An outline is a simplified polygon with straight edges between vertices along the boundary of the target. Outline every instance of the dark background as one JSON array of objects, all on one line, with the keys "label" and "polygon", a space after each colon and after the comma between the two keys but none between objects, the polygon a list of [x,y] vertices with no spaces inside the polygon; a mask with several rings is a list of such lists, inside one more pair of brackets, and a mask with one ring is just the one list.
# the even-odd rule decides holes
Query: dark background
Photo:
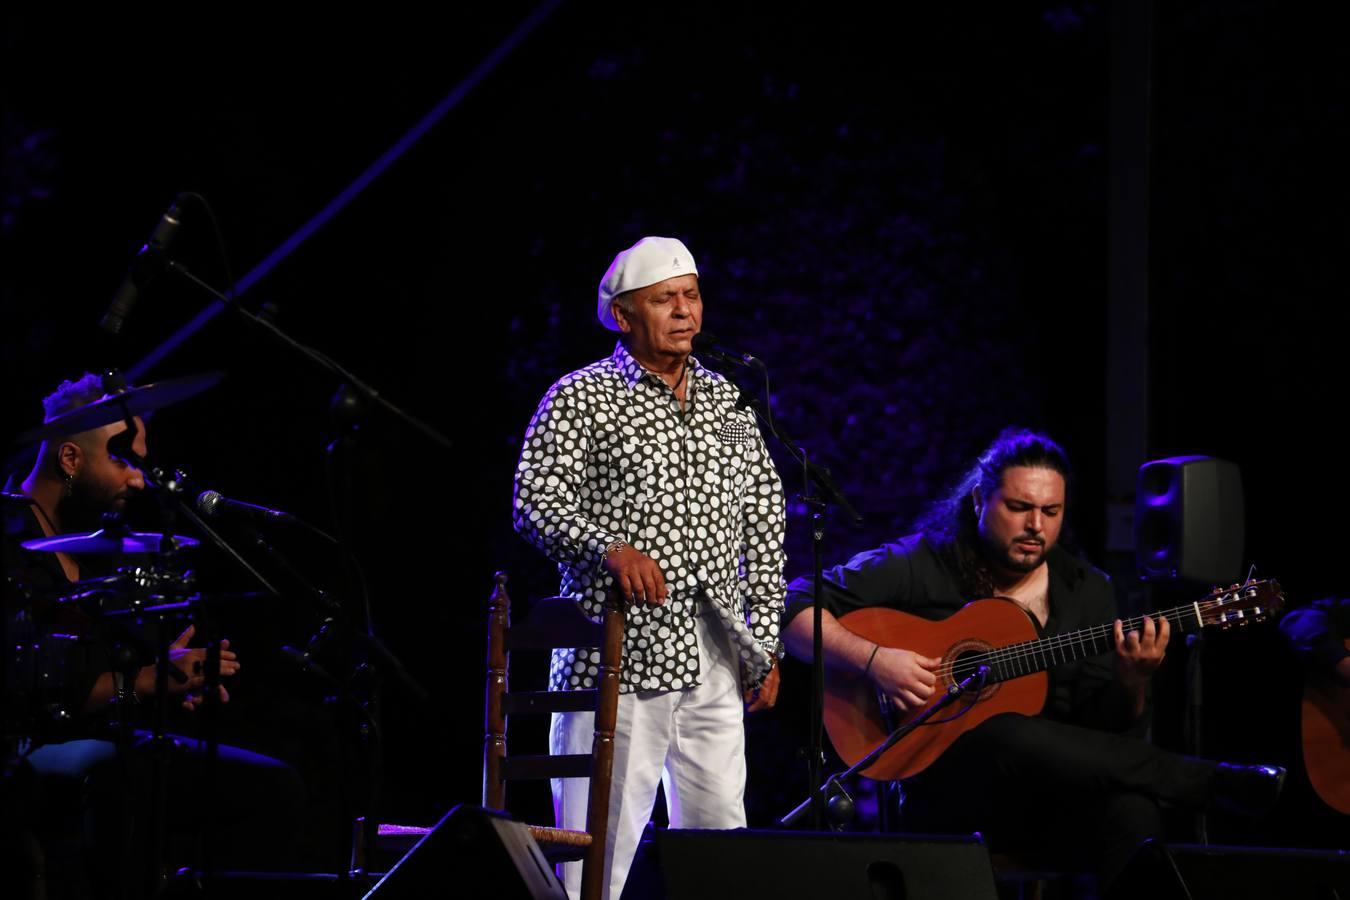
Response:
[{"label": "dark background", "polygon": [[[355,450],[355,532],[378,630],[435,697],[421,707],[394,683],[384,688],[385,818],[425,821],[480,792],[483,609],[495,569],[509,570],[519,600],[552,591],[555,573],[510,527],[511,476],[525,423],[551,381],[612,349],[594,318],[595,287],[614,253],[647,233],[681,236],[699,261],[708,329],[768,361],[777,418],[834,472],[868,522],[830,529],[833,560],[898,534],[1005,424],[1045,428],[1063,442],[1078,465],[1071,523],[1090,558],[1106,552],[1107,354],[1111,32],[1109,3],[1025,3],[904,5],[884,15],[863,4],[657,8],[574,3],[473,5],[436,20],[396,12],[311,20],[6,10],[3,57],[3,408],[7,434],[38,422],[41,398],[62,379],[109,362],[131,369],[210,303],[200,291],[171,276],[146,293],[117,344],[97,339],[95,327],[128,261],[177,191],[199,191],[214,206],[237,280],[260,263],[506,43],[499,61],[397,161],[243,295],[244,306],[274,305],[280,326],[335,358],[454,441],[448,453],[389,416],[372,416]],[[1153,29],[1149,284],[1147,458],[1198,452],[1239,462],[1247,493],[1247,556],[1300,602],[1342,591],[1344,476],[1338,438],[1346,382],[1339,353],[1348,317],[1337,278],[1346,255],[1347,76],[1332,27],[1308,6],[1200,0],[1159,6]],[[220,388],[155,416],[150,443],[156,459],[188,467],[196,485],[288,510],[331,528],[324,459],[335,380],[226,313],[199,329],[139,377],[142,382],[210,370],[228,373]],[[326,814],[336,808],[335,751],[320,689],[284,668],[275,647],[307,637],[316,619],[295,591],[286,604],[239,604],[223,614],[246,662],[226,723],[233,737],[301,763]],[[1214,642],[1208,753],[1296,764],[1296,678],[1271,632]],[[795,803],[805,781],[795,750],[804,741],[806,669],[790,665],[780,708],[751,723],[750,820],[762,825]],[[1229,830],[1232,839],[1317,842],[1336,825],[1296,783],[1276,824]],[[218,287],[226,280],[207,214],[190,205],[174,256]],[[300,535],[276,540],[317,581],[359,606],[340,559]],[[789,578],[809,566],[806,520],[792,503]],[[205,552],[198,569],[221,586],[246,586],[236,569]],[[1161,702],[1160,738],[1175,738],[1174,703]],[[155,504],[141,502],[134,515],[151,528]],[[547,806],[522,790],[523,812]],[[532,12],[539,25],[507,39]],[[1181,689],[1166,670],[1159,689]]]}]

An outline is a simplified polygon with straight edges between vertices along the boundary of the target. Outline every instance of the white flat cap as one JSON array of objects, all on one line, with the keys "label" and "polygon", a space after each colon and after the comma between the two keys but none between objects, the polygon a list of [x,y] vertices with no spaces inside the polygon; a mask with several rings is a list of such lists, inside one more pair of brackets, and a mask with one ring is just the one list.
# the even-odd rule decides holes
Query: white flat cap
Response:
[{"label": "white flat cap", "polygon": [[625,292],[652,285],[673,277],[698,273],[693,257],[681,241],[674,238],[650,236],[643,238],[631,247],[619,253],[610,265],[599,286],[597,316],[603,326],[612,332],[621,330],[612,313],[612,305],[615,297]]}]

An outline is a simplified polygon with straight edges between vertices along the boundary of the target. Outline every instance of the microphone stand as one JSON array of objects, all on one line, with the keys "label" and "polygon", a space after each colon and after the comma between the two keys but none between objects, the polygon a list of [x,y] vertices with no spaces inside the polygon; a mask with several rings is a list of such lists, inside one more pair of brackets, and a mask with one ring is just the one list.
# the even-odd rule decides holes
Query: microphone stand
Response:
[{"label": "microphone stand", "polygon": [[[283,648],[283,653],[298,663],[300,667],[335,686],[344,712],[340,720],[350,722],[363,758],[367,784],[354,812],[349,799],[343,800],[349,814],[343,818],[362,823],[367,847],[372,845],[378,825],[377,815],[380,795],[381,729],[378,711],[378,683],[372,674],[379,670],[389,671],[419,703],[429,702],[430,694],[393,653],[369,628],[362,628],[351,620],[337,601],[306,578],[287,557],[270,544],[257,529],[244,527],[253,545],[302,588],[323,623],[318,633],[310,639],[303,654],[291,648]],[[335,679],[310,658],[334,628],[362,650],[362,657],[347,680]],[[363,864],[350,866],[346,878],[353,880],[363,879],[366,874]],[[353,841],[359,840],[352,829],[343,831]],[[343,847],[346,858],[352,858],[351,847]],[[348,797],[344,783],[342,796]]]},{"label": "microphone stand", "polygon": [[[269,316],[254,314],[239,304],[231,294],[222,293],[198,277],[188,268],[174,259],[165,258],[165,267],[198,287],[254,326],[320,369],[337,379],[360,401],[352,405],[379,407],[422,434],[443,449],[452,449],[452,442],[444,435],[426,423],[391,403],[376,390],[328,355],[293,338],[276,325]],[[416,682],[397,658],[388,650],[374,633],[368,598],[363,598],[365,602],[366,628],[362,634],[344,618],[340,619],[345,631],[354,636],[382,662],[389,664],[397,679],[406,686],[420,703],[429,700],[429,693]],[[349,563],[356,559],[348,543],[344,540],[339,542]],[[378,825],[374,820],[364,823],[369,838],[373,841]],[[369,767],[374,773],[379,767],[378,756],[371,758]],[[369,667],[369,661],[364,659],[357,668],[358,672]],[[356,730],[364,736],[371,730],[366,726],[361,726]],[[372,685],[371,702],[373,709],[376,690]],[[374,796],[370,805],[373,812]]]},{"label": "microphone stand", "polygon": [[[1202,753],[1203,731],[1203,704],[1204,676],[1203,659],[1206,645],[1203,631],[1185,636],[1189,651],[1185,664],[1186,704],[1183,718],[1186,752],[1198,758]],[[1194,819],[1197,838],[1201,845],[1209,844],[1208,817],[1202,808],[1195,813]]]},{"label": "microphone stand", "polygon": [[853,816],[853,804],[840,782],[869,767],[901,740],[966,693],[982,691],[990,671],[990,666],[982,665],[962,682],[950,684],[941,698],[915,718],[893,730],[887,739],[850,768],[831,777],[824,786],[816,788],[810,797],[779,820],[780,827],[791,827],[802,819],[809,808],[829,802],[835,829],[841,828]]},{"label": "microphone stand", "polygon": [[313,608],[328,621],[337,625],[342,633],[352,637],[360,644],[366,647],[371,656],[393,673],[396,677],[419,702],[429,701],[431,695],[416,679],[397,656],[377,637],[368,633],[353,623],[334,599],[327,593],[308,581],[288,559],[264,539],[260,533],[254,529],[244,526],[253,546],[262,552],[280,569],[300,584],[311,599]]},{"label": "microphone stand", "polygon": [[[750,410],[759,422],[764,425],[791,457],[801,463],[804,494],[800,498],[811,511],[813,572],[813,642],[810,723],[807,754],[812,826],[818,831],[824,820],[826,801],[821,785],[824,760],[823,735],[824,662],[822,640],[823,584],[823,551],[826,516],[830,504],[836,505],[856,524],[863,519],[835,483],[829,470],[812,462],[803,448],[775,423],[770,409],[742,391],[736,405]],[[732,355],[709,344],[699,348],[698,352],[724,363],[750,368],[763,375],[766,401],[770,394],[767,368],[757,358]]]},{"label": "microphone stand", "polygon": [[[201,689],[201,734],[204,752],[200,754],[200,779],[205,804],[208,809],[217,807],[221,716],[221,701],[219,696],[221,636],[217,633],[208,595],[199,594],[195,621],[197,638],[205,645],[206,657],[203,666],[204,682]],[[164,847],[168,797],[167,769],[171,742],[167,735],[168,693],[159,694],[160,675],[157,679],[155,722],[156,759],[162,766],[156,787],[157,846]],[[174,471],[170,477],[161,471],[152,474],[161,488],[156,494],[160,507],[161,531],[161,554],[170,560],[177,549],[172,540],[180,507],[186,508],[184,472]],[[202,882],[209,884],[214,875],[215,827],[216,816],[206,815],[197,819]],[[167,622],[163,616],[158,619],[159,665],[166,672],[170,667],[168,646],[172,638],[165,629]],[[127,434],[133,433],[129,422]]]},{"label": "microphone stand", "polygon": [[[393,404],[372,387],[327,355],[294,339],[283,331],[267,316],[255,315],[237,303],[233,296],[222,293],[193,274],[187,267],[161,253],[159,264],[194,284],[246,320],[327,373],[338,379],[358,394],[366,404],[381,408],[425,436],[443,449],[452,449],[452,443],[445,435]],[[387,665],[420,702],[426,702],[431,695],[414,680],[402,663],[375,637],[366,603],[367,627],[363,633],[351,626],[341,614],[333,617],[374,656]],[[181,474],[178,486],[172,493],[181,511],[223,551],[246,569],[273,597],[281,598],[280,593],[253,567],[198,516],[181,495]],[[132,451],[130,446],[136,431],[130,409],[123,403],[124,419],[128,427],[126,432],[113,439],[122,441],[122,456],[136,464],[145,472],[147,486],[172,485],[174,479],[165,479],[159,470],[149,471],[140,456]],[[109,388],[111,380],[125,390],[125,380],[113,369],[105,375],[105,393],[114,393]],[[350,561],[356,557],[345,543],[342,547]],[[202,198],[198,198],[216,224],[214,214]],[[229,269],[221,241],[222,261]],[[378,823],[370,822],[367,826],[373,830]]]},{"label": "microphone stand", "polygon": [[[343,856],[347,861],[349,879],[363,878],[368,870],[371,849],[377,846],[383,764],[382,747],[382,707],[377,672],[371,670],[368,653],[353,658],[353,674],[343,695],[348,701],[342,708],[345,714],[339,719],[356,739],[351,743],[359,758],[352,762],[344,752],[342,758],[349,771],[365,773],[359,800],[353,805],[349,790],[343,789],[344,820],[351,825],[343,831]],[[355,538],[354,491],[353,480],[360,434],[370,409],[367,399],[347,382],[341,384],[330,402],[330,418],[336,436],[325,446],[325,486],[331,516],[347,572],[347,584],[357,585],[366,634],[375,634],[368,586],[358,560],[352,550]],[[307,645],[305,659],[328,629],[326,622]]]},{"label": "microphone stand", "polygon": [[166,267],[203,290],[254,326],[264,331],[282,344],[336,379],[349,385],[367,402],[390,413],[444,449],[453,449],[453,444],[446,436],[428,424],[398,407],[335,360],[318,350],[302,343],[284,332],[268,316],[254,314],[242,306],[230,296],[217,290],[177,261],[169,260]]},{"label": "microphone stand", "polygon": [[[173,522],[179,514],[189,521],[219,549],[238,564],[272,597],[278,600],[284,599],[282,592],[199,515],[186,496],[186,474],[153,463],[132,448],[138,428],[131,410],[124,400],[121,405],[126,429],[109,440],[109,451],[129,462],[142,472],[147,489],[155,492],[159,500],[166,538],[173,533]],[[203,699],[206,733],[203,775],[209,790],[213,790],[218,764],[218,696],[220,649],[218,637],[212,634],[213,639],[207,647],[207,667]],[[162,832],[167,783],[157,771],[153,811],[155,834],[150,851],[152,868],[160,865],[162,854]],[[127,390],[126,380],[117,369],[107,369],[103,375],[103,390],[112,397]],[[209,835],[210,824],[206,824],[203,831],[205,868],[204,877],[210,878],[213,863]],[[155,765],[163,766],[160,757],[167,754],[166,739],[160,735],[159,718],[157,714]],[[156,684],[158,692],[164,673],[162,665]],[[162,658],[167,661],[167,637]]]},{"label": "microphone stand", "polygon": [[[355,440],[356,420],[371,405],[391,414],[443,449],[452,449],[451,441],[430,425],[390,402],[380,393],[330,356],[293,338],[268,317],[249,312],[230,294],[225,294],[203,281],[177,260],[166,259],[166,267],[208,293],[248,322],[343,384],[335,403],[335,418],[350,413],[347,436],[334,442],[350,450]],[[369,653],[388,667],[421,704],[429,701],[430,695],[375,635],[369,595],[364,594],[366,629],[361,632],[339,613],[338,621]],[[372,721],[356,725],[356,730],[363,738],[371,780],[367,793],[368,812],[374,813],[377,801],[379,764],[378,739],[367,739],[378,727],[371,728],[378,720],[378,681],[371,676],[368,701],[363,708]],[[367,815],[363,824],[363,845],[373,847],[379,824],[373,815]],[[355,568],[355,556],[342,524],[339,520],[339,543],[350,566]],[[371,668],[368,657],[356,667],[356,672]],[[353,853],[351,869],[355,871],[363,867]],[[333,459],[333,444],[328,447],[329,462]],[[348,494],[350,490],[350,474],[348,470]]]}]

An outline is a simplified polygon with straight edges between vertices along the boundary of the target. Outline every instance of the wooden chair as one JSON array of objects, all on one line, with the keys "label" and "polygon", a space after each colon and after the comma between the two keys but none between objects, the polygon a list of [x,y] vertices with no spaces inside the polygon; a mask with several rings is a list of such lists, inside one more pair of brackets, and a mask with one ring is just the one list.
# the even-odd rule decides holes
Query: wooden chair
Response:
[{"label": "wooden chair", "polygon": [[[586,829],[580,832],[541,826],[530,826],[531,833],[552,862],[583,860],[581,900],[600,900],[606,879],[605,855],[625,617],[624,606],[618,601],[608,604],[602,625],[585,618],[572,598],[550,597],[536,603],[521,624],[511,625],[506,573],[498,572],[489,605],[488,626],[488,661],[485,724],[483,806],[504,810],[507,780],[590,777]],[[601,661],[595,690],[510,692],[508,675],[509,654],[513,650],[549,650],[560,647],[600,647]],[[595,711],[595,732],[592,753],[571,755],[507,755],[507,722],[512,715]]]}]

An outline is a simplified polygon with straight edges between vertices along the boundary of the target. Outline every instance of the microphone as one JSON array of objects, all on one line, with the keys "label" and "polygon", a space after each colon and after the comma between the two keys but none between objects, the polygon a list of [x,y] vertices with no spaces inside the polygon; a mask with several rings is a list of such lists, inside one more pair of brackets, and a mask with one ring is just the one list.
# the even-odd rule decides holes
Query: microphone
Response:
[{"label": "microphone", "polygon": [[979,692],[983,690],[991,673],[991,667],[981,663],[971,675],[957,686],[962,693],[967,692]]},{"label": "microphone", "polygon": [[157,224],[148,240],[136,254],[100,323],[100,329],[112,336],[120,334],[125,320],[138,300],[140,292],[163,271],[165,263],[165,253],[175,237],[179,227],[179,205],[184,195],[179,193]]},{"label": "microphone", "polygon": [[714,358],[720,361],[753,369],[764,370],[764,363],[757,358],[747,353],[741,353],[722,346],[716,336],[707,332],[701,332],[695,335],[692,343],[694,352]]},{"label": "microphone", "polygon": [[237,516],[261,521],[294,524],[300,521],[291,514],[261,506],[226,498],[216,490],[207,490],[199,494],[196,501],[197,509],[208,518],[218,518],[224,516]]}]

